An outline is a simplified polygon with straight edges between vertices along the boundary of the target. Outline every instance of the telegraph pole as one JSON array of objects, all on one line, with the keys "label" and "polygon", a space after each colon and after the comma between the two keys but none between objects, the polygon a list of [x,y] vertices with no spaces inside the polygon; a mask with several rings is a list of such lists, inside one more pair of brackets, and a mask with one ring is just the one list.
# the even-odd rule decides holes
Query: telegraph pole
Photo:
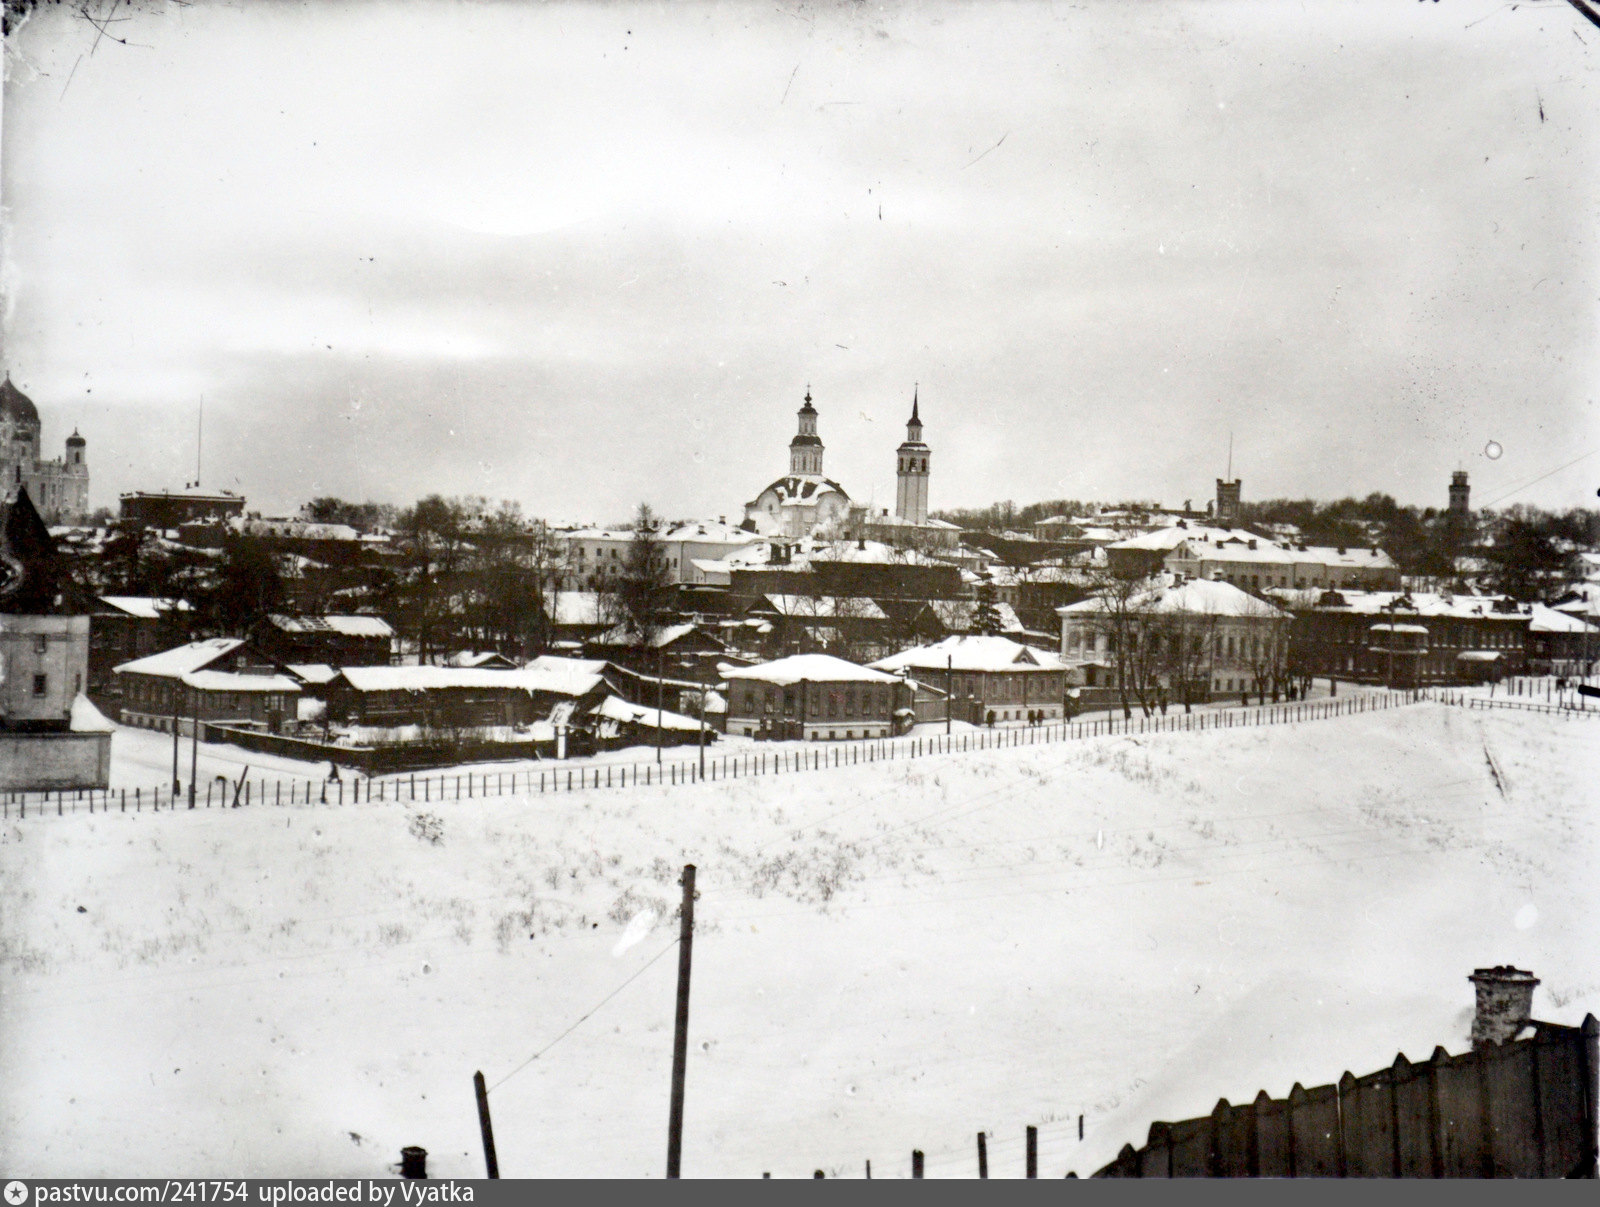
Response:
[{"label": "telegraph pole", "polygon": [[663,659],[661,650],[658,646],[656,659],[657,679],[657,709],[658,713],[656,735],[656,761],[659,766],[662,760],[662,742],[663,696],[664,687],[663,678]]},{"label": "telegraph pole", "polygon": [[173,690],[172,724],[173,736],[172,775],[172,795],[174,805],[181,790],[179,775],[181,703],[179,689],[175,686]]},{"label": "telegraph pole", "polygon": [[667,1161],[667,1178],[678,1179],[680,1173],[690,980],[695,889],[695,864],[684,865],[682,877],[683,895],[680,915],[679,959]]},{"label": "telegraph pole", "polygon": [[198,691],[191,688],[192,737],[191,748],[191,776],[188,795],[188,806],[191,810],[196,807],[197,766],[198,730],[199,723],[198,714]]},{"label": "telegraph pole", "polygon": [[955,681],[955,653],[947,653],[944,657],[944,736],[949,739],[950,733],[950,709],[955,703],[955,688],[951,686]]}]

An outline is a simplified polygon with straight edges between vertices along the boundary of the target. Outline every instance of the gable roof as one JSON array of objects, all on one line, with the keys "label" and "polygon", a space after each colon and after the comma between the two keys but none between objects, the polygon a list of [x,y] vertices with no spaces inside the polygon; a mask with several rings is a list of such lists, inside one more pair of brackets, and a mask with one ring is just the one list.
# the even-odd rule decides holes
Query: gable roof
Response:
[{"label": "gable roof", "polygon": [[289,633],[334,633],[342,636],[364,638],[390,638],[394,636],[394,632],[387,622],[378,616],[363,615],[292,616],[284,614],[272,614],[267,618],[270,624],[281,631]]},{"label": "gable roof", "polygon": [[137,673],[166,678],[178,678],[205,669],[246,644],[241,638],[211,638],[197,641],[122,664],[114,668],[114,673]]},{"label": "gable roof", "polygon": [[872,663],[873,668],[883,670],[913,669],[930,672],[952,670],[971,672],[1025,672],[1063,669],[1062,659],[1054,653],[1028,646],[1003,636],[962,634],[928,645],[904,651]]}]

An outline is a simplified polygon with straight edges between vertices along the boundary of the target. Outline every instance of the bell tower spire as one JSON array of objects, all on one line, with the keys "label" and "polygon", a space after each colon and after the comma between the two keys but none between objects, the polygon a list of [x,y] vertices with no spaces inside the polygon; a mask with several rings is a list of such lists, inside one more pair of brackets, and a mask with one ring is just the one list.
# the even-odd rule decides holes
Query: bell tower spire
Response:
[{"label": "bell tower spire", "polygon": [[930,449],[923,441],[923,428],[919,413],[919,387],[914,384],[913,409],[907,425],[907,437],[897,450],[897,479],[896,512],[897,517],[915,524],[926,524],[928,512],[928,492]]}]

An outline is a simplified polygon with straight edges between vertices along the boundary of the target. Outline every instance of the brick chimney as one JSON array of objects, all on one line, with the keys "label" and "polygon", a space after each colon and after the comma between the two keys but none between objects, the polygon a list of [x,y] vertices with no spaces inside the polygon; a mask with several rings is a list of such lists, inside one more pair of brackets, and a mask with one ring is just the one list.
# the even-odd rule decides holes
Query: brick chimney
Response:
[{"label": "brick chimney", "polygon": [[1540,982],[1531,972],[1504,965],[1490,968],[1478,968],[1468,979],[1476,986],[1476,1008],[1471,1034],[1472,1048],[1477,1050],[1511,1041],[1531,1019],[1533,990]]}]

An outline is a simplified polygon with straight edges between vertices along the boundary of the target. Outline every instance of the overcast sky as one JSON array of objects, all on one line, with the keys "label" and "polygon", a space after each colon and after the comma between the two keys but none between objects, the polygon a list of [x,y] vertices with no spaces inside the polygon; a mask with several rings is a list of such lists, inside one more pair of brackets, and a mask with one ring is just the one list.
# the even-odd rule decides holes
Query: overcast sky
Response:
[{"label": "overcast sky", "polygon": [[622,519],[640,499],[671,515],[732,515],[781,471],[807,383],[819,410],[828,471],[855,497],[893,506],[894,456],[917,382],[933,457],[932,508],[1054,498],[1205,500],[1232,455],[1246,498],[1387,493],[1442,507],[1451,470],[1470,470],[1476,504],[1595,505],[1600,478],[1600,450],[1597,225],[1600,33],[1563,2],[1249,3],[720,4],[198,3],[112,23],[113,42],[65,6],[42,12],[6,45],[3,145],[5,367],[39,405],[52,452],[76,424],[87,438],[95,506],[126,490],[178,487],[194,476],[197,411],[204,396],[204,485],[238,490],[269,515],[321,494],[405,503],[432,491],[514,498],[549,519]]}]

